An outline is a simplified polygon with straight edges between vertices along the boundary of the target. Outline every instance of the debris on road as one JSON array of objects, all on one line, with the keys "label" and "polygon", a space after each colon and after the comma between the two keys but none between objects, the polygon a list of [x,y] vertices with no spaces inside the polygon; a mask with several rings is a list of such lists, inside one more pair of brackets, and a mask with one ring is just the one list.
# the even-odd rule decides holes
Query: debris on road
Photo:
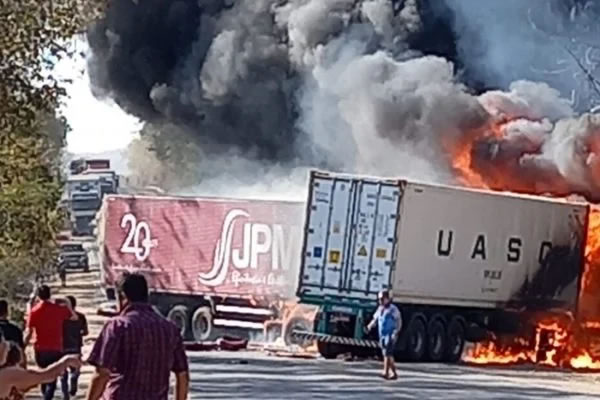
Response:
[{"label": "debris on road", "polygon": [[299,358],[308,359],[315,359],[319,355],[315,352],[297,345],[285,345],[280,341],[272,343],[265,343],[262,348],[262,349],[266,354],[274,356],[283,357]]},{"label": "debris on road", "polygon": [[197,342],[185,342],[184,345],[185,349],[189,351],[214,351],[218,350],[225,351],[235,351],[246,350],[248,347],[248,340],[240,338],[228,336],[225,336],[220,338],[215,341]]}]

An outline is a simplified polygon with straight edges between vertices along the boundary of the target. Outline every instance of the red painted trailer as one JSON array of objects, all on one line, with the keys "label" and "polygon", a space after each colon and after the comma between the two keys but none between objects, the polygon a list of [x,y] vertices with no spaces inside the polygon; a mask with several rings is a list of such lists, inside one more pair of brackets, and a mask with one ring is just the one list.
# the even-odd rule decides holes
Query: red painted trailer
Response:
[{"label": "red painted trailer", "polygon": [[114,298],[114,284],[119,275],[126,271],[143,273],[148,279],[151,291],[151,301],[157,310],[180,326],[185,337],[199,341],[209,340],[217,336],[217,328],[226,329],[262,330],[266,321],[279,319],[285,306],[295,302],[295,289],[298,277],[304,204],[299,202],[224,199],[219,198],[158,197],[110,195],[105,197],[97,219],[98,257],[101,268],[102,284],[110,298]]}]

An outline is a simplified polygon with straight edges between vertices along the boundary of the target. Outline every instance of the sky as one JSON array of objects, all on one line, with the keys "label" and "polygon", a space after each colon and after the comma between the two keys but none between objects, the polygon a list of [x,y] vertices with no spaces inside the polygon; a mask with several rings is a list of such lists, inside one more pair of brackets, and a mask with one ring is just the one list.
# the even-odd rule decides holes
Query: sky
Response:
[{"label": "sky", "polygon": [[[68,95],[61,109],[62,114],[66,117],[72,129],[67,136],[67,150],[72,153],[81,154],[98,153],[124,149],[137,134],[141,125],[138,119],[129,115],[113,102],[109,100],[99,100],[94,97],[91,91],[89,77],[86,70],[86,62],[84,57],[77,57],[73,58],[64,58],[55,65],[54,75],[62,79],[71,79],[73,83],[65,85]],[[75,45],[79,52],[88,52],[86,42],[78,41]]]}]

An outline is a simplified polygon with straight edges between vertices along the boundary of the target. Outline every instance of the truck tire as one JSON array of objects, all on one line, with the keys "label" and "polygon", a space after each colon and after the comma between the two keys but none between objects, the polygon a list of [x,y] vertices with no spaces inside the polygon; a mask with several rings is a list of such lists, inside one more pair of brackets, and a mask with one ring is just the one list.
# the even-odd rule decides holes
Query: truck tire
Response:
[{"label": "truck tire", "polygon": [[213,332],[213,318],[212,313],[210,307],[200,307],[196,309],[192,317],[191,325],[192,333],[194,340],[198,342],[202,342],[208,340],[211,336]]},{"label": "truck tire", "polygon": [[445,361],[453,363],[460,361],[464,347],[465,343],[465,325],[461,318],[453,317],[450,322],[448,326],[447,333],[447,339]]},{"label": "truck tire", "polygon": [[410,361],[417,362],[423,360],[427,349],[427,329],[424,320],[419,317],[413,317],[409,323],[407,328],[406,337],[407,341],[406,346],[406,353],[407,357]]},{"label": "truck tire", "polygon": [[447,338],[446,328],[442,317],[435,317],[429,321],[427,332],[427,359],[434,362],[442,361],[445,355]]},{"label": "truck tire", "polygon": [[304,340],[297,338],[295,338],[292,334],[294,330],[301,330],[307,332],[312,332],[312,323],[305,318],[300,316],[292,318],[288,321],[283,329],[284,333],[284,342],[286,346],[296,345],[304,348],[309,347],[312,342],[311,340]]},{"label": "truck tire", "polygon": [[163,316],[163,315],[160,310],[156,305],[152,305],[152,308],[155,313],[161,316]]},{"label": "truck tire", "polygon": [[183,305],[177,305],[172,308],[168,313],[166,319],[170,321],[176,325],[180,329],[181,337],[185,338],[188,331],[188,323],[189,319],[188,314],[188,308]]},{"label": "truck tire", "polygon": [[324,358],[328,360],[332,359],[336,359],[338,355],[342,354],[343,351],[340,346],[334,343],[322,342],[317,342],[317,347],[320,355]]}]

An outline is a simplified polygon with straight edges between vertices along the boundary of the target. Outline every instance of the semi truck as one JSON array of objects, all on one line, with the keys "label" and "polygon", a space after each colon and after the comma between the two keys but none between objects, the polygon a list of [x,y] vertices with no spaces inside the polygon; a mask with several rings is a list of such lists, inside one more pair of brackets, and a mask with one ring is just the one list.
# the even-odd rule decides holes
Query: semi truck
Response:
[{"label": "semi truck", "polygon": [[586,204],[564,200],[419,183],[411,180],[367,177],[311,170],[310,176],[297,295],[301,303],[318,306],[319,310],[312,330],[295,330],[292,335],[305,339],[317,340],[319,352],[327,359],[348,352],[354,353],[374,351],[378,344],[375,332],[366,335],[365,328],[376,310],[378,291],[390,290],[402,313],[402,327],[396,350],[397,357],[404,360],[457,362],[460,358],[466,341],[479,341],[494,335],[534,334],[536,322],[541,317],[576,315],[584,264],[584,255],[589,209]]},{"label": "semi truck", "polygon": [[101,205],[102,199],[106,194],[116,194],[119,189],[119,178],[115,172],[110,169],[110,160],[96,159],[89,160],[81,159],[72,161],[70,165],[71,175],[67,178],[66,187],[66,207],[68,211],[73,236],[91,236],[93,232],[92,223]]},{"label": "semi truck", "polygon": [[[97,245],[96,251],[101,271],[101,282],[109,301],[115,300],[114,282],[122,272],[136,272],[144,274],[148,279],[151,292],[151,303],[160,314],[177,324],[186,339],[201,342],[211,340],[222,334],[234,331],[238,334],[264,333],[265,323],[284,319],[297,326],[299,319],[295,314],[295,291],[299,262],[304,203],[276,201],[155,196],[108,195],[104,199],[96,220]],[[283,330],[282,326],[271,322],[270,327]]]}]

